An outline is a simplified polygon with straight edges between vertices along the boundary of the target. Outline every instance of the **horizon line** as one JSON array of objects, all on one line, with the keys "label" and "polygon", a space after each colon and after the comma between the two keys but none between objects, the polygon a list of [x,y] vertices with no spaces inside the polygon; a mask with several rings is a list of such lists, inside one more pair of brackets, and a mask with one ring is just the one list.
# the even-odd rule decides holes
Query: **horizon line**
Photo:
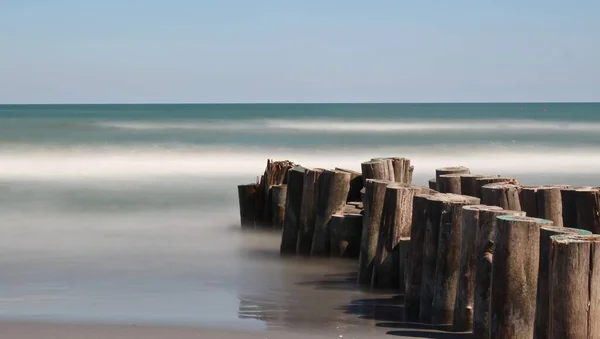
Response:
[{"label": "horizon line", "polygon": [[358,102],[286,102],[280,102],[113,102],[115,103],[90,102],[86,103],[82,102],[64,103],[0,103],[0,106],[49,106],[53,105],[57,106],[80,105],[93,105],[97,106],[106,105],[355,105],[378,104],[600,104],[600,101],[442,101],[436,102],[432,101],[398,102],[391,101],[371,102],[370,101]]}]

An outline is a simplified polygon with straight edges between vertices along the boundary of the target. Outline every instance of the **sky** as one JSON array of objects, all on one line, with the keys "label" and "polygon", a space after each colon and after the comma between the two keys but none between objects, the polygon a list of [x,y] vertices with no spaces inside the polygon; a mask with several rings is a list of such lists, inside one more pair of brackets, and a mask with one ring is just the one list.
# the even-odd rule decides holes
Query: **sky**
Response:
[{"label": "sky", "polygon": [[315,102],[463,102],[600,101],[600,1],[510,0],[449,1],[413,0],[162,0],[0,0],[0,104],[23,103],[174,103]]}]

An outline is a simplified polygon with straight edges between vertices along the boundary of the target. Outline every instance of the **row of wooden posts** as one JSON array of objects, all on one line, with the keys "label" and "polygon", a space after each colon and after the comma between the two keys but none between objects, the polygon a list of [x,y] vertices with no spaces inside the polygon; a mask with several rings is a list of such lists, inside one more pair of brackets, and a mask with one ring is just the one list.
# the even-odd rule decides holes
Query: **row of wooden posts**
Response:
[{"label": "row of wooden posts", "polygon": [[451,326],[455,332],[473,331],[473,338],[600,338],[600,235],[600,189],[595,187],[572,187],[567,185],[523,186],[515,178],[472,174],[467,167],[439,168],[427,187],[412,184],[413,167],[406,158],[378,158],[362,163],[360,172],[342,169],[308,169],[289,162],[268,162],[266,171],[256,183],[238,186],[242,228],[279,228],[282,234],[280,251],[282,255],[348,257],[358,259],[358,284],[376,289],[396,289],[405,294],[404,316],[406,321]]}]

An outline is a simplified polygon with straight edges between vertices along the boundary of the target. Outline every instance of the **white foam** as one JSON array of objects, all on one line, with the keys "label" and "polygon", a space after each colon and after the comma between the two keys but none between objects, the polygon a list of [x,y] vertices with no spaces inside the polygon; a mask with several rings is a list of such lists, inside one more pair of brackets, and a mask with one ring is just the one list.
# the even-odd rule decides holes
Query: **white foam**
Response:
[{"label": "white foam", "polygon": [[176,148],[144,147],[129,148],[121,147],[106,148],[92,147],[44,149],[27,147],[0,150],[0,180],[79,180],[83,179],[136,180],[153,180],[168,176],[173,177],[189,176],[214,178],[235,177],[247,177],[250,182],[263,171],[267,157],[278,160],[289,159],[304,166],[329,168],[338,167],[360,170],[360,163],[373,157],[402,156],[409,157],[416,168],[416,175],[433,173],[436,167],[462,165],[470,167],[473,172],[511,174],[528,173],[569,174],[596,173],[600,171],[600,149],[596,148],[488,147],[454,146],[450,148],[414,147],[343,149],[333,149],[316,151],[279,149],[275,150],[252,148],[209,148],[187,147]]},{"label": "white foam", "polygon": [[237,131],[242,130],[260,132],[294,131],[315,132],[352,133],[392,133],[396,132],[415,133],[426,133],[439,131],[460,133],[466,131],[474,132],[478,131],[525,132],[600,132],[600,123],[588,122],[550,121],[520,120],[430,120],[426,122],[411,120],[391,120],[379,121],[375,120],[321,119],[310,120],[302,119],[267,119],[263,120],[244,120],[235,122],[215,120],[200,123],[196,121],[158,122],[115,121],[97,123],[100,127],[143,131],[150,130],[206,130]]}]

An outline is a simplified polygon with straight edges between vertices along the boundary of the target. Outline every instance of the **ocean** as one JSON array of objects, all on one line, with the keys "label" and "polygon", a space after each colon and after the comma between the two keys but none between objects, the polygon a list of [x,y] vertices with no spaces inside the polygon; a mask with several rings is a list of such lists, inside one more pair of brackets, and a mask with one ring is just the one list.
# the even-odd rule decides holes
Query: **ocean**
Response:
[{"label": "ocean", "polygon": [[474,173],[515,176],[525,184],[597,185],[600,168],[600,103],[479,104],[269,104],[173,105],[0,105],[0,320],[111,323],[154,323],[203,325],[246,328],[309,328],[342,331],[359,328],[386,332],[380,322],[394,320],[397,309],[380,300],[393,300],[393,296],[372,294],[354,289],[351,283],[355,263],[346,261],[315,261],[278,258],[279,233],[244,234],[240,233],[236,185],[255,181],[269,159],[290,160],[308,167],[360,169],[360,163],[373,157],[396,156],[410,157],[415,167],[414,183],[426,184],[438,167],[464,165]]}]

